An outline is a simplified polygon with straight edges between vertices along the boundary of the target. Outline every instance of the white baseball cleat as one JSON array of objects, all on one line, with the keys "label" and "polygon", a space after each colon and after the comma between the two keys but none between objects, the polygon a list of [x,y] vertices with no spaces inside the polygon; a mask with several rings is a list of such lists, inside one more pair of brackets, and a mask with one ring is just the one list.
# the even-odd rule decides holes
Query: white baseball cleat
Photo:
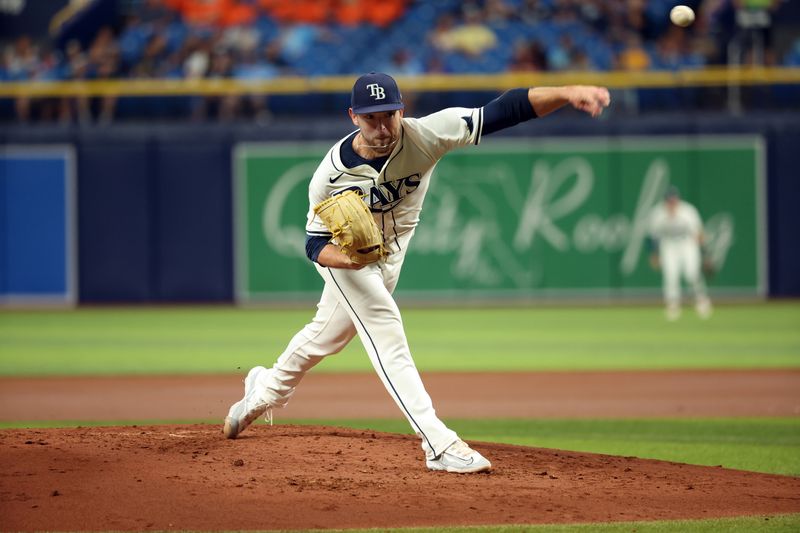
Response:
[{"label": "white baseball cleat", "polygon": [[491,470],[491,463],[479,453],[471,448],[462,440],[458,440],[447,448],[444,452],[437,457],[426,461],[426,465],[430,470],[441,471],[445,471],[455,473],[473,473]]},{"label": "white baseball cleat", "polygon": [[700,298],[696,303],[696,311],[698,315],[701,319],[707,319],[711,317],[712,313],[712,308],[710,300],[707,298]]},{"label": "white baseball cleat", "polygon": [[680,305],[670,304],[665,308],[665,316],[668,322],[673,322],[679,319],[682,311]]},{"label": "white baseball cleat", "polygon": [[230,439],[234,439],[254,421],[266,413],[266,420],[272,424],[271,407],[268,402],[261,395],[257,389],[256,384],[258,376],[263,372],[269,371],[264,366],[257,366],[250,370],[244,380],[245,390],[243,399],[233,404],[230,409],[227,417],[225,418],[223,432],[226,438]]}]

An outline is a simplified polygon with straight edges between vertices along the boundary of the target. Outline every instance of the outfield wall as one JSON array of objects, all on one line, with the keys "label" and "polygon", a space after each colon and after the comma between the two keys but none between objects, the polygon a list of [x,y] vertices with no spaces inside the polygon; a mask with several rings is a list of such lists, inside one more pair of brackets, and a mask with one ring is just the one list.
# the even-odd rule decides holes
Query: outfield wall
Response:
[{"label": "outfield wall", "polygon": [[[636,232],[636,211],[645,189],[655,192],[665,179],[678,184],[712,225],[718,245],[731,235],[724,214],[735,213],[734,236],[725,250],[726,261],[717,281],[720,290],[745,295],[800,296],[800,251],[796,237],[800,191],[795,160],[800,141],[800,117],[755,115],[744,120],[715,116],[669,116],[664,118],[592,120],[565,115],[518,126],[507,136],[486,138],[486,146],[453,153],[441,163],[442,188],[430,192],[422,222],[441,221],[446,202],[458,193],[497,208],[499,225],[483,225],[481,231],[495,231],[503,248],[481,253],[496,263],[488,266],[472,261],[464,249],[441,253],[433,240],[420,240],[418,258],[410,254],[402,286],[408,296],[461,297],[618,296],[657,293],[658,277],[646,269],[641,249],[633,259],[628,244]],[[325,146],[350,130],[348,120],[302,120],[260,126],[112,126],[101,128],[12,127],[0,133],[1,146],[52,151],[53,145],[66,146],[73,155],[77,189],[73,218],[64,217],[65,228],[76,227],[64,241],[73,243],[77,258],[70,287],[81,303],[122,302],[224,302],[238,299],[277,300],[313,297],[320,282],[301,254],[302,224],[306,206],[300,184]],[[247,222],[242,208],[241,181],[234,178],[243,152],[285,142],[283,155],[294,153],[298,186],[287,193],[289,223],[280,223],[280,242],[259,241],[258,220]],[[552,231],[542,227],[527,237],[517,227],[536,187],[543,180],[562,181],[548,193],[554,201],[582,200],[576,211],[563,215]],[[7,243],[36,239],[30,228],[11,223],[5,208],[0,261],[0,291],[8,291],[9,272],[25,271],[26,265]],[[591,187],[576,174],[557,178],[565,160],[589,162]],[[244,278],[243,267],[265,274],[268,295],[256,294],[258,281]],[[478,208],[472,213],[462,210],[457,213],[472,223],[492,217]],[[469,177],[472,194],[459,189],[459,176],[479,167]],[[262,161],[261,177],[283,164],[275,159]],[[7,185],[2,186],[3,205],[17,205]],[[519,191],[520,205],[506,204],[509,189]],[[251,264],[241,251],[247,242],[249,257],[260,252],[264,257]],[[252,198],[253,205],[265,205],[265,199]],[[242,234],[242,223],[255,228]],[[509,218],[516,209],[519,220]]]}]

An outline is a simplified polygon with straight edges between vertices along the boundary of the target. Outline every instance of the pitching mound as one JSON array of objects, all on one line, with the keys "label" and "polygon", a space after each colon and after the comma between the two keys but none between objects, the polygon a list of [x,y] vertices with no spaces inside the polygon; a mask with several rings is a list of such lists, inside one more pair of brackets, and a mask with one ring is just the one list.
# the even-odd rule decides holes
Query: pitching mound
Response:
[{"label": "pitching mound", "polygon": [[327,427],[279,425],[250,427],[237,441],[224,440],[219,426],[191,425],[0,431],[0,504],[3,530],[212,530],[343,528],[486,524],[590,522],[720,517],[740,515],[800,512],[800,478],[638,459],[497,444],[475,444],[495,464],[493,473],[464,475],[427,472],[416,437]]}]

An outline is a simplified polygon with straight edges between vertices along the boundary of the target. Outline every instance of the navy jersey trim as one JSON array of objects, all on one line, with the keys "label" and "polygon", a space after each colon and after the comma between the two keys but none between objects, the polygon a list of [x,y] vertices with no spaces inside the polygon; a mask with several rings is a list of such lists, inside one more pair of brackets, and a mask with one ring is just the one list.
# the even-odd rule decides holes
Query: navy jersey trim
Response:
[{"label": "navy jersey trim", "polygon": [[[349,168],[342,169],[337,166],[335,160],[334,155],[335,147],[329,151],[329,155],[331,164],[336,171],[352,176],[366,178],[370,178],[372,177],[364,174],[359,174],[351,172],[348,172]],[[352,137],[353,133],[347,137],[349,138]],[[346,139],[341,142],[344,143]],[[340,147],[341,150],[341,144]]]},{"label": "navy jersey trim", "polygon": [[482,136],[483,126],[483,118],[484,110],[482,106],[478,112],[478,121],[477,130],[475,136],[475,145],[479,144]]},{"label": "navy jersey trim", "polygon": [[359,132],[354,132],[341,143],[339,153],[342,164],[349,168],[354,168],[358,166],[367,165],[379,173],[389,159],[388,155],[379,157],[371,160],[360,156],[352,147],[352,141]]},{"label": "navy jersey trim", "polygon": [[392,210],[388,212],[391,214],[392,218],[393,228],[392,228],[395,238],[395,244],[397,245],[398,251],[398,252],[402,252],[402,249],[399,243],[399,237],[396,230],[396,221],[393,210]]}]

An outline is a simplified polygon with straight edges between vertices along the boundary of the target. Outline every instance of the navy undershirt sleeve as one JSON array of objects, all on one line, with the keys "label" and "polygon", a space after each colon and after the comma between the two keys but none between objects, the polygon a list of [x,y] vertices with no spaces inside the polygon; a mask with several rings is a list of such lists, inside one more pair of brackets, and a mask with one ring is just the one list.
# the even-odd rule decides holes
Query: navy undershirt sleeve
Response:
[{"label": "navy undershirt sleeve", "polygon": [[483,126],[481,135],[486,135],[515,125],[520,123],[537,117],[537,116],[528,98],[528,89],[519,88],[507,91],[487,104],[483,108]]},{"label": "navy undershirt sleeve", "polygon": [[306,235],[306,254],[309,259],[314,262],[318,262],[318,257],[322,249],[330,242],[330,236],[318,236]]}]

